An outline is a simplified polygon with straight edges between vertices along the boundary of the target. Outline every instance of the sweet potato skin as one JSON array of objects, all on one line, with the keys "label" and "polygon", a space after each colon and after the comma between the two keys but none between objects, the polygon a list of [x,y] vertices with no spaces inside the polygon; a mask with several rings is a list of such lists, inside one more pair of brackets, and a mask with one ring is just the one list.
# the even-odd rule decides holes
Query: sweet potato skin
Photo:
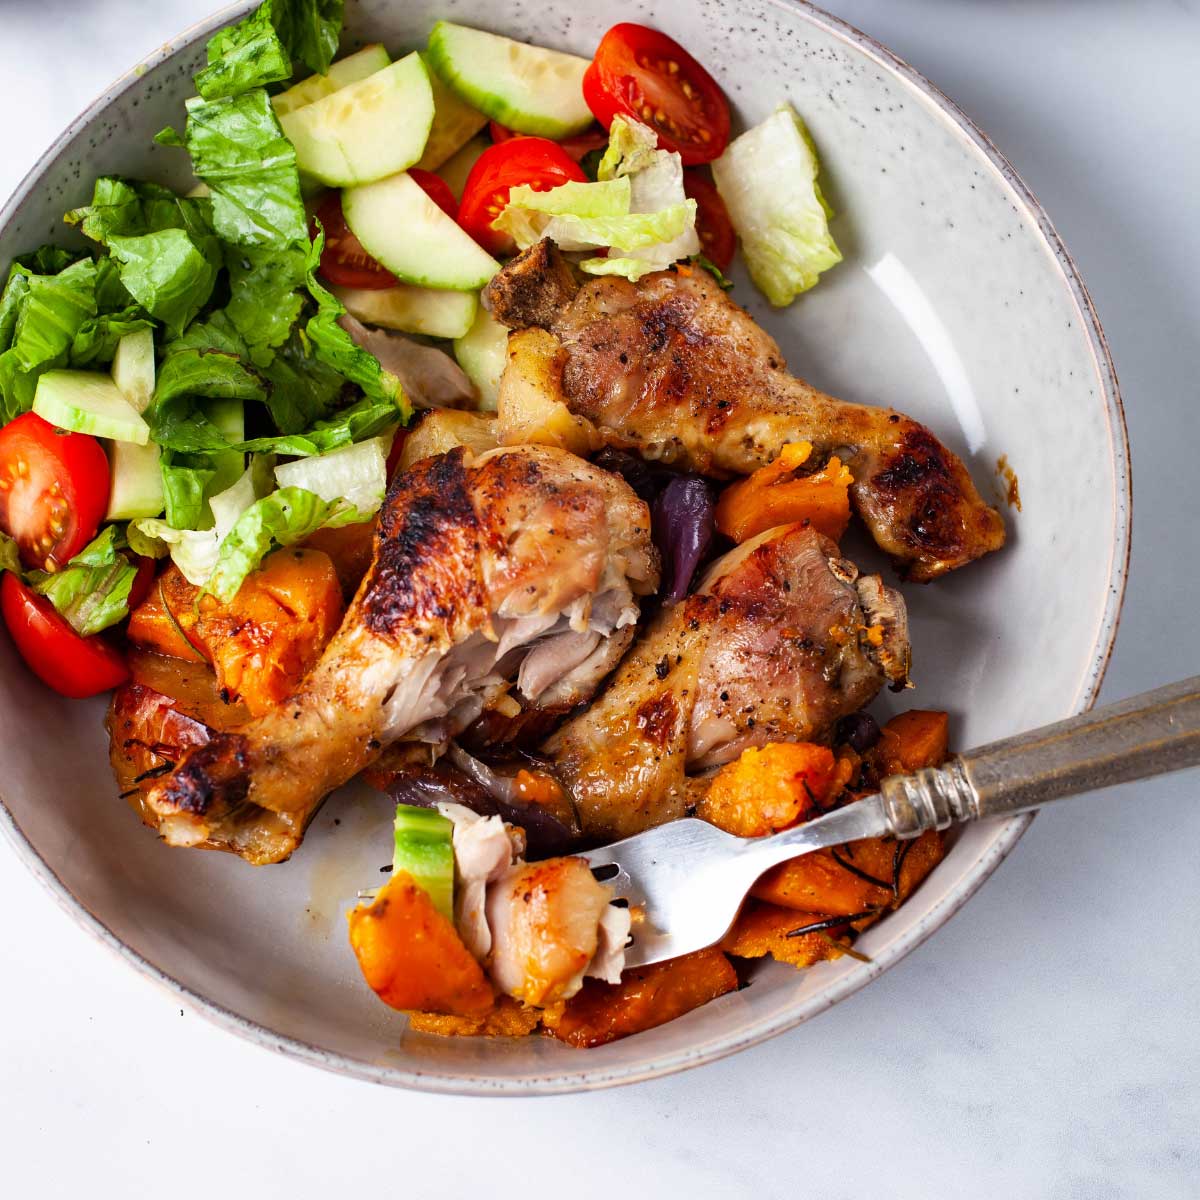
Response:
[{"label": "sweet potato skin", "polygon": [[397,872],[370,905],[356,907],[348,913],[350,942],[367,983],[386,1004],[397,1009],[479,1018],[493,1009],[493,992],[479,963],[470,953],[450,921],[437,910],[426,892],[405,872]]},{"label": "sweet potato skin", "polygon": [[313,549],[286,548],[268,555],[231,601],[224,603],[189,583],[173,565],[162,573],[146,600],[130,617],[128,635],[132,642],[157,652],[186,660],[212,662],[222,694],[242,702],[253,716],[259,716],[286,698],[319,657],[341,621],[344,609],[341,584],[330,556]]},{"label": "sweet potato skin", "polygon": [[625,971],[619,984],[611,985],[591,978],[579,992],[558,1009],[547,1010],[543,1017],[545,1028],[553,1037],[575,1047],[596,1047],[660,1025],[737,988],[737,975],[725,955],[717,948],[708,948],[679,958]]}]

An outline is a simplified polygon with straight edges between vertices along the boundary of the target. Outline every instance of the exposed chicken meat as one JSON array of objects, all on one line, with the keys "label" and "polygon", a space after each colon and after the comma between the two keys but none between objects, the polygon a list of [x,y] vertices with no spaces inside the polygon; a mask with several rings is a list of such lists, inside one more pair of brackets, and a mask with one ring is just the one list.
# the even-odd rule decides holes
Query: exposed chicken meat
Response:
[{"label": "exposed chicken meat", "polygon": [[[694,595],[660,614],[623,661],[604,693],[582,714],[568,721],[543,746],[572,797],[586,838],[617,839],[686,814],[708,785],[695,774],[733,760],[746,748],[774,741],[822,740],[840,717],[861,708],[875,696],[887,677],[883,661],[907,664],[908,652],[902,619],[886,627],[869,628],[856,588],[857,572],[826,538],[796,525],[773,529],[742,545],[714,564]],[[904,614],[900,595],[879,585],[895,614]]]},{"label": "exposed chicken meat", "polygon": [[347,313],[338,322],[355,343],[376,357],[384,369],[397,377],[408,400],[417,408],[458,408],[473,407],[478,398],[474,385],[450,355],[434,347],[425,345],[401,334],[365,326]]},{"label": "exposed chicken meat", "polygon": [[493,450],[473,460],[462,450],[424,461],[395,480],[380,515],[374,562],[336,636],[298,690],[277,709],[192,751],[146,797],[169,844],[200,844],[228,811],[246,803],[283,814],[310,814],[326,794],[373,761],[386,743],[403,737],[441,742],[463,728],[508,687],[532,646],[569,630],[608,638],[637,621],[637,596],[653,592],[659,578],[646,507],[622,481],[563,451],[540,446]]},{"label": "exposed chicken meat", "polygon": [[[513,866],[487,889],[487,917],[493,940],[487,972],[498,988],[527,1004],[542,1007],[576,994],[587,974],[599,972],[604,979],[620,972],[629,924],[628,910],[610,908],[611,890],[597,883],[584,859],[567,857]],[[613,941],[619,947],[619,961],[614,961]],[[600,951],[596,972],[590,969]],[[604,929],[602,948],[600,929]]]},{"label": "exposed chicken meat", "polygon": [[487,286],[488,303],[499,321],[531,334],[509,337],[509,362],[500,392],[500,441],[529,440],[520,389],[505,388],[507,376],[529,377],[519,364],[528,352],[544,379],[548,357],[544,329],[557,341],[557,375],[550,381],[571,415],[593,427],[575,438],[598,436],[610,444],[636,449],[644,456],[705,473],[747,474],[771,461],[788,441],[809,440],[821,459],[837,452],[853,471],[852,501],[877,542],[912,580],[929,580],[1003,545],[1003,518],[980,498],[962,462],[919,423],[893,410],[842,403],[788,373],[778,345],[702,271],[654,273],[635,284],[617,277],[596,278],[579,287],[558,251],[545,241],[516,258]]}]

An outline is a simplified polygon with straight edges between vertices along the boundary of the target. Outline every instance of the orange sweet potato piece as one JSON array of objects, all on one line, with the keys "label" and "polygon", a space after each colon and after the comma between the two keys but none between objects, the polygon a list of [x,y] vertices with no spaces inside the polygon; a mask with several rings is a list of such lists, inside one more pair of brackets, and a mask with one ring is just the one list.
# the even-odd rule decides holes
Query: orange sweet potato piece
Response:
[{"label": "orange sweet potato piece", "polygon": [[409,1017],[410,1028],[417,1032],[448,1036],[520,1037],[532,1033],[542,1021],[542,1010],[524,1006],[509,996],[503,995],[498,998],[494,1007],[481,1015],[473,1016],[450,1015],[424,1012],[410,1012]]},{"label": "orange sweet potato piece", "polygon": [[784,828],[812,813],[833,792],[838,776],[834,755],[828,748],[810,743],[770,743],[763,747],[746,749],[738,759],[722,768],[697,808],[696,815],[726,831],[741,837],[761,836]]},{"label": "orange sweet potato piece", "polygon": [[922,768],[941,765],[948,757],[948,714],[942,711],[920,710],[913,709],[899,715],[886,722],[876,750],[885,774],[913,772]]},{"label": "orange sweet potato piece", "polygon": [[373,520],[339,527],[322,528],[311,535],[304,543],[305,548],[322,552],[330,558],[346,599],[352,597],[371,564],[377,521]]},{"label": "orange sweet potato piece", "polygon": [[187,582],[173,565],[164,571],[144,603],[131,615],[128,631],[129,640],[162,654],[212,662],[221,692],[242,702],[253,716],[259,716],[286,698],[313,665],[339,625],[344,609],[341,586],[332,562],[326,554],[312,549],[286,548],[268,555],[230,602],[223,602]]},{"label": "orange sweet potato piece", "polygon": [[714,947],[674,959],[624,972],[620,984],[612,985],[593,979],[586,980],[582,989],[560,1008],[547,1010],[542,1017],[547,1030],[554,1037],[576,1047],[594,1047],[637,1033],[674,1019],[737,987],[737,976],[725,955]]},{"label": "orange sweet potato piece", "polygon": [[737,957],[756,958],[768,956],[802,969],[817,962],[839,956],[841,952],[835,943],[837,935],[842,934],[842,928],[835,927],[829,937],[816,932],[788,938],[788,932],[823,920],[822,915],[801,912],[751,900],[745,906],[722,943],[722,950]]},{"label": "orange sweet potato piece", "polygon": [[715,511],[716,528],[739,544],[776,525],[804,522],[836,542],[845,531],[850,514],[848,489],[854,478],[836,455],[817,471],[804,474],[801,470],[813,450],[809,442],[787,444],[776,460],[726,488],[720,498]]},{"label": "orange sweet potato piece", "polygon": [[450,921],[437,910],[427,893],[405,872],[397,872],[369,906],[359,906],[348,913],[350,941],[366,981],[385,1003],[396,1009],[464,1016],[482,1016],[493,1008],[493,992],[479,963],[471,954]]}]

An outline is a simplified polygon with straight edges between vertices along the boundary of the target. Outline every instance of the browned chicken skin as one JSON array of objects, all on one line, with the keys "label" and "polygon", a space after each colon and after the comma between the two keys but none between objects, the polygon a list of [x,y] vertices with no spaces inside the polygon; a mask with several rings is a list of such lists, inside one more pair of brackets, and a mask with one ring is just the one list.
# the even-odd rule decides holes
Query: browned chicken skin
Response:
[{"label": "browned chicken skin", "polygon": [[[473,460],[462,449],[419,463],[393,484],[380,515],[374,561],[340,629],[300,688],[278,708],[236,730],[216,735],[190,752],[145,798],[169,844],[200,845],[245,805],[304,818],[335,788],[375,760],[385,744],[404,736],[437,742],[455,734],[505,693],[512,681],[536,691],[524,676],[536,655],[543,661],[560,640],[577,651],[579,634],[595,638],[593,653],[602,657],[608,637],[625,638],[638,613],[636,598],[657,588],[658,568],[646,508],[623,481],[561,450],[530,446],[496,449]],[[582,666],[576,652],[561,658],[564,679]],[[537,685],[550,690],[558,683],[553,670],[540,670]]]},{"label": "browned chicken skin", "polygon": [[778,345],[701,270],[658,272],[635,283],[611,276],[578,284],[554,244],[544,240],[523,253],[496,276],[485,293],[496,318],[514,329],[548,329],[562,346],[561,395],[572,413],[593,424],[602,440],[639,451],[644,456],[705,473],[747,474],[773,460],[785,443],[807,439],[822,459],[837,452],[853,471],[852,500],[873,536],[909,579],[928,581],[1002,546],[1006,534],[1000,513],[982,501],[963,464],[921,424],[893,410],[842,403],[788,373]]},{"label": "browned chicken skin", "polygon": [[[867,705],[886,680],[885,662],[895,682],[903,681],[908,659],[903,600],[874,577],[861,578],[827,538],[798,525],[775,528],[737,548],[714,565],[696,593],[662,613],[633,647],[601,696],[583,713],[567,722],[542,747],[574,800],[584,835],[591,839],[618,839],[687,814],[707,784],[692,774],[734,760],[744,749],[773,741],[824,740],[839,717]],[[888,604],[890,625],[876,624],[862,606],[864,597]]]}]

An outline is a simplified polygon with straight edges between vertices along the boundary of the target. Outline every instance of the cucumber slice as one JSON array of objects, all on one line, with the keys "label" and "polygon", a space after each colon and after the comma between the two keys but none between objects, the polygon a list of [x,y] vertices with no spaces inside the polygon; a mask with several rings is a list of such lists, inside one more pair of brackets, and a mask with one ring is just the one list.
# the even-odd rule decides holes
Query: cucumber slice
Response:
[{"label": "cucumber slice", "polygon": [[478,291],[499,269],[499,263],[469,237],[453,219],[445,214],[405,172],[369,184],[345,190],[341,199],[346,222],[370,254],[403,282],[430,288]]},{"label": "cucumber slice", "polygon": [[481,135],[473,138],[441,166],[438,173],[450,188],[457,201],[461,202],[467,179],[477,160],[491,144],[490,140]]},{"label": "cucumber slice", "polygon": [[51,424],[63,429],[143,445],[149,441],[149,427],[143,418],[122,394],[109,375],[73,370],[55,370],[44,373],[38,381],[32,410]]},{"label": "cucumber slice", "polygon": [[376,290],[354,289],[335,287],[331,289],[353,317],[362,322],[404,332],[446,339],[460,338],[471,328],[478,308],[478,300],[474,292],[438,290],[402,284],[396,287]]},{"label": "cucumber slice", "polygon": [[428,893],[436,908],[453,923],[454,857],[452,843],[453,823],[435,810],[400,804],[395,813],[393,872],[406,872],[414,882]]},{"label": "cucumber slice", "polygon": [[152,399],[155,387],[155,366],[153,330],[145,329],[124,336],[119,340],[111,368],[112,378],[120,392],[139,413],[143,413]]},{"label": "cucumber slice", "polygon": [[589,60],[441,20],[433,26],[427,53],[431,66],[448,86],[488,117],[517,132],[559,139],[584,131],[594,119],[582,95],[582,78],[590,64]]},{"label": "cucumber slice", "polygon": [[322,99],[349,85],[360,81],[390,65],[391,59],[382,45],[372,44],[331,64],[328,74],[324,75],[315,74],[272,98],[271,103],[279,117]]},{"label": "cucumber slice", "polygon": [[110,443],[109,452],[111,481],[109,504],[105,520],[109,521],[159,517],[164,507],[164,494],[160,464],[161,450],[153,441],[143,445],[122,441]]},{"label": "cucumber slice", "polygon": [[415,163],[422,156],[433,119],[433,99],[428,73],[419,55],[414,53],[380,71],[281,117],[280,127],[294,145],[300,172],[332,187],[364,183],[390,176]]},{"label": "cucumber slice", "polygon": [[507,361],[508,328],[495,320],[487,310],[480,306],[474,322],[469,331],[454,342],[454,354],[459,364],[477,389],[480,396],[480,409],[487,412],[497,412],[499,382]]},{"label": "cucumber slice", "polygon": [[429,72],[434,104],[434,118],[422,157],[416,165],[421,169],[435,171],[481,130],[488,120],[486,116],[460,99],[454,91],[447,87],[430,67],[426,54],[421,56]]},{"label": "cucumber slice", "polygon": [[[204,414],[230,444],[242,442],[245,438],[244,402],[238,399],[220,398],[207,401],[203,408]],[[239,451],[232,450],[212,454],[215,473],[204,489],[208,499],[226,490],[239,480],[245,469],[245,455]]]}]

